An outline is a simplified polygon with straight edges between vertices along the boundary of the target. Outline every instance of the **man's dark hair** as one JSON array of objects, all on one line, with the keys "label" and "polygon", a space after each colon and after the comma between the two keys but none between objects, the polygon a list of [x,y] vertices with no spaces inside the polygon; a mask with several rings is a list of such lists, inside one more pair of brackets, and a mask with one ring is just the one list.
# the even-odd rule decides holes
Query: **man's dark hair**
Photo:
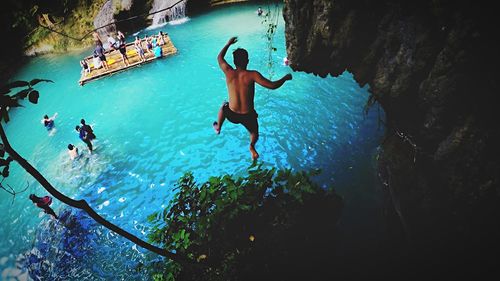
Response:
[{"label": "man's dark hair", "polygon": [[242,67],[244,68],[247,66],[248,62],[248,53],[245,49],[239,48],[237,48],[233,53],[234,64],[238,67]]},{"label": "man's dark hair", "polygon": [[68,144],[68,148],[69,150],[73,150],[74,146],[72,144]]},{"label": "man's dark hair", "polygon": [[44,115],[44,119],[48,119],[48,115]]},{"label": "man's dark hair", "polygon": [[77,132],[80,128],[81,127],[77,125],[75,128],[76,131],[77,129]]},{"label": "man's dark hair", "polygon": [[85,125],[85,120],[84,119],[80,119],[82,120],[80,121],[82,125]]}]

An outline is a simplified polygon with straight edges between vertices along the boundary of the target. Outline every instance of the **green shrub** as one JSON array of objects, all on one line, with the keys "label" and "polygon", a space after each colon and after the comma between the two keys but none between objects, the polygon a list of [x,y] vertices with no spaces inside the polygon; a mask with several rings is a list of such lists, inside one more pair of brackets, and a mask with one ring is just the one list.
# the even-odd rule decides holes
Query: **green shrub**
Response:
[{"label": "green shrub", "polygon": [[312,182],[311,176],[317,175],[318,171],[310,173],[300,172],[295,173],[289,170],[263,169],[259,166],[250,170],[248,176],[235,179],[228,175],[210,178],[206,183],[197,184],[192,174],[186,173],[175,185],[177,192],[169,206],[162,211],[150,215],[148,220],[154,225],[149,235],[150,241],[178,254],[189,261],[182,264],[160,261],[153,264],[155,280],[258,280],[264,276],[294,274],[290,268],[302,263],[302,257],[324,251],[333,251],[334,229],[342,208],[342,199],[330,189],[326,190]]}]

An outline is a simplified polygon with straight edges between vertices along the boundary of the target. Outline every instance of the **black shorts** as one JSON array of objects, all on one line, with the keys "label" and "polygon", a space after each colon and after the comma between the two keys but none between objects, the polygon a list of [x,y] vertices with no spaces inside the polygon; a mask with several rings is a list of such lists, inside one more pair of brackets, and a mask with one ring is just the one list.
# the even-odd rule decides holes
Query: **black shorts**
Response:
[{"label": "black shorts", "polygon": [[105,55],[101,55],[100,57],[99,55],[99,59],[102,61],[106,61],[106,59]]},{"label": "black shorts", "polygon": [[223,111],[224,117],[230,121],[231,122],[237,124],[241,124],[251,133],[258,133],[258,120],[257,122],[258,115],[255,110],[245,114],[240,114],[232,111],[229,107],[229,103],[225,102],[223,106]]},{"label": "black shorts", "polygon": [[123,55],[126,55],[126,47],[124,46],[119,48],[119,52]]}]

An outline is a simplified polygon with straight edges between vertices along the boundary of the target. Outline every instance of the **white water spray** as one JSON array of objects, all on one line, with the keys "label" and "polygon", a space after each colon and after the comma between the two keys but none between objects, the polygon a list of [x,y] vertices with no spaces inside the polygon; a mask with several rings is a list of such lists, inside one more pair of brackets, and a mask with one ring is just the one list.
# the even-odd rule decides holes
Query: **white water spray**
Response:
[{"label": "white water spray", "polygon": [[[180,1],[178,0],[154,0],[150,13],[162,10],[172,6],[172,5],[177,4],[169,9],[160,12],[153,15],[152,26],[157,26],[162,25],[168,22],[174,22],[172,21],[178,22],[185,17],[186,6],[187,0]],[[180,3],[176,4],[178,2]]]}]

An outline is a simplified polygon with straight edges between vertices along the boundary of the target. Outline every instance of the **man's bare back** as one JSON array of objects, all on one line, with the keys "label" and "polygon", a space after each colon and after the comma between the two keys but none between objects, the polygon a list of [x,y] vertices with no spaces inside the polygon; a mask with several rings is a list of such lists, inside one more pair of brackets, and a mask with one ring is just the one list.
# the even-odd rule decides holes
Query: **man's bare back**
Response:
[{"label": "man's bare back", "polygon": [[255,149],[255,144],[258,139],[258,124],[257,119],[258,115],[255,110],[254,105],[255,83],[270,89],[276,89],[282,86],[285,81],[293,79],[290,73],[275,81],[271,81],[262,76],[258,71],[247,70],[248,58],[248,54],[246,50],[239,48],[233,52],[235,68],[228,64],[224,58],[229,46],[237,42],[237,38],[233,37],[227,43],[218,55],[218,61],[219,65],[226,77],[226,83],[228,88],[229,98],[229,103],[224,103],[219,111],[217,122],[213,123],[214,130],[219,134],[223,123],[226,118],[233,123],[241,123],[249,131],[251,140],[249,148],[253,159],[257,159],[259,155]]},{"label": "man's bare back", "polygon": [[235,113],[245,114],[253,110],[254,110],[254,104],[255,82],[252,76],[253,72],[242,69],[232,69],[225,73],[226,77],[226,82],[228,90],[229,96],[229,106]]}]

